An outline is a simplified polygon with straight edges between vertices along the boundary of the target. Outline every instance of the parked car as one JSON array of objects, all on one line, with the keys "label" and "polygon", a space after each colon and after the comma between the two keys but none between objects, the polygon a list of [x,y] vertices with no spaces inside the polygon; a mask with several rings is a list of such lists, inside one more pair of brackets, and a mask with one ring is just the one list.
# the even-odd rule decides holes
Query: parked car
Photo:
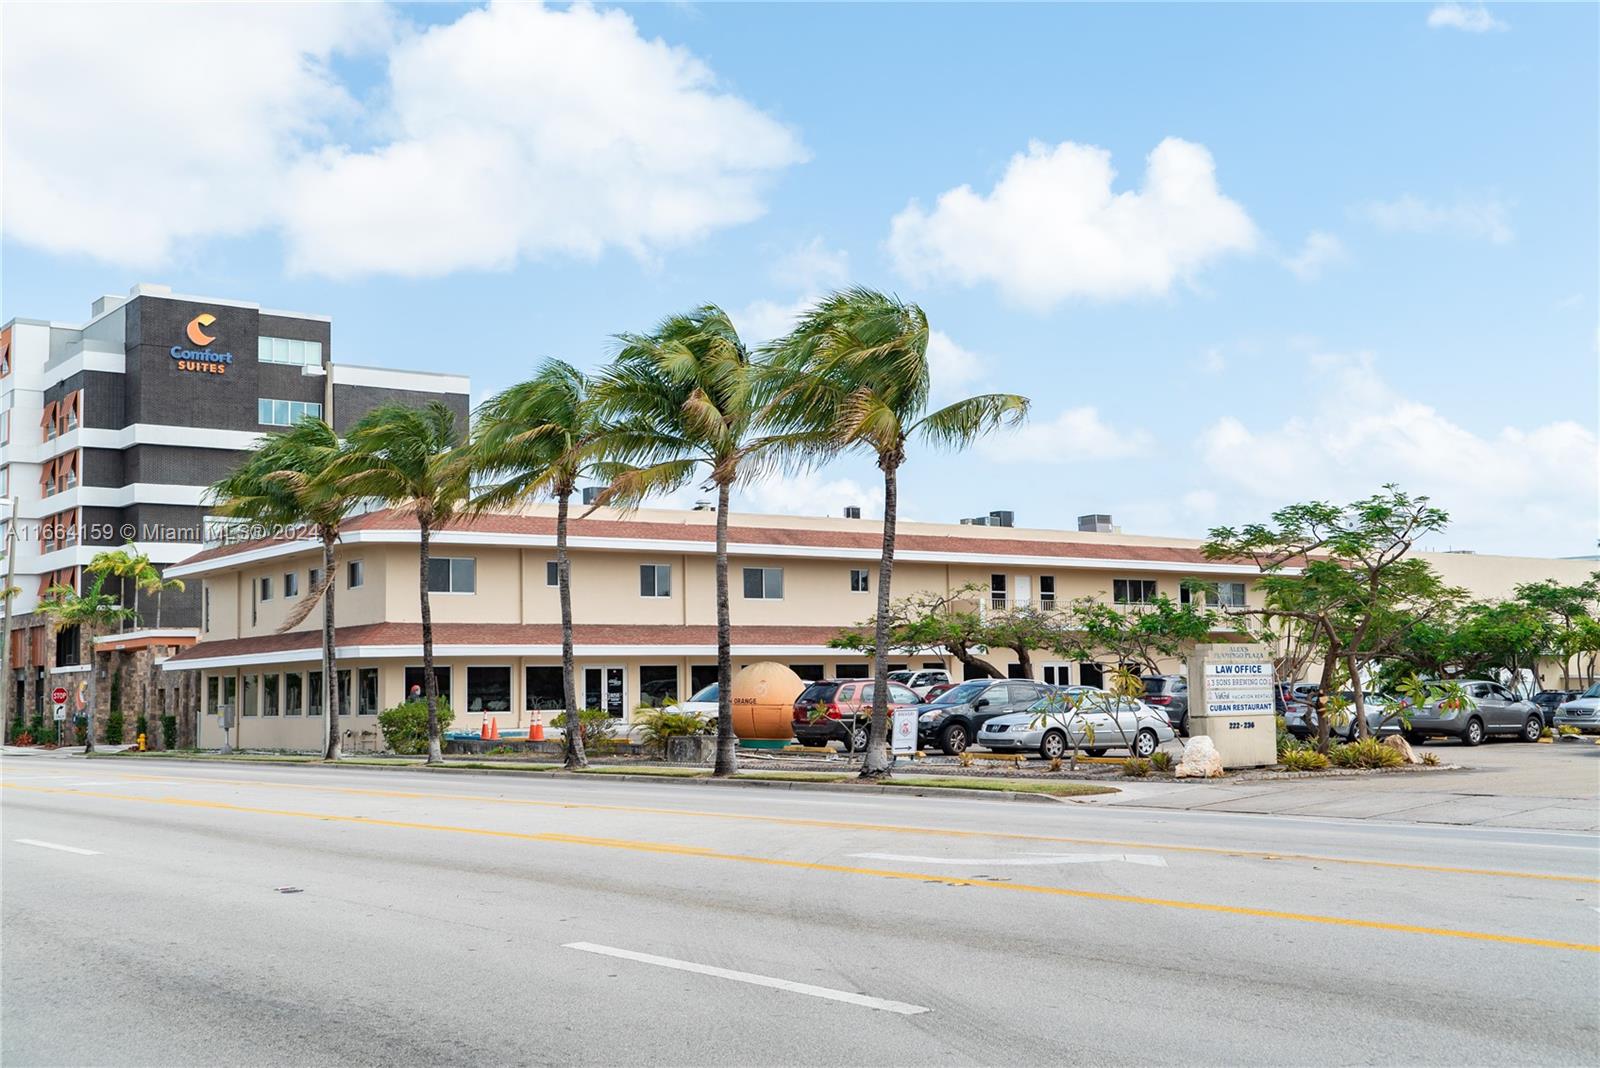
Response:
[{"label": "parked car", "polygon": [[888,680],[905,686],[913,691],[923,701],[929,699],[929,690],[936,686],[950,686],[952,681],[946,669],[916,669],[895,671],[888,673]]},{"label": "parked car", "polygon": [[1275,684],[1275,702],[1278,715],[1285,715],[1293,705],[1309,705],[1320,690],[1320,684],[1303,681],[1285,682]]},{"label": "parked car", "polygon": [[1069,713],[1059,694],[1046,696],[1021,712],[991,718],[979,729],[978,744],[998,752],[1036,751],[1046,759],[1058,759],[1076,744],[1089,755],[1098,756],[1113,748],[1127,748],[1135,756],[1147,758],[1163,743],[1177,736],[1164,712],[1134,698],[1120,697],[1101,691],[1093,696],[1076,696],[1078,713]]},{"label": "parked car", "polygon": [[714,682],[695,693],[686,700],[672,702],[669,707],[696,714],[709,721],[715,721],[718,715],[719,685]]},{"label": "parked car", "polygon": [[1474,746],[1491,736],[1511,736],[1527,742],[1536,742],[1543,730],[1544,720],[1538,708],[1530,701],[1519,699],[1499,683],[1477,680],[1464,680],[1460,684],[1471,700],[1465,708],[1444,708],[1439,700],[1410,712],[1410,728],[1406,732],[1407,741],[1417,742],[1429,736],[1442,735],[1457,737],[1464,745]]},{"label": "parked car", "polygon": [[1141,677],[1145,687],[1144,702],[1162,710],[1181,736],[1187,737],[1189,733],[1189,701],[1186,676],[1181,675],[1154,675]]},{"label": "parked car", "polygon": [[1596,683],[1573,699],[1565,702],[1556,709],[1554,719],[1554,726],[1574,726],[1582,730],[1600,730],[1600,683]]},{"label": "parked car", "polygon": [[1531,700],[1540,710],[1544,718],[1546,726],[1554,726],[1554,719],[1557,708],[1566,702],[1579,699],[1583,696],[1583,691],[1575,690],[1551,690],[1547,689],[1538,691],[1532,696]]},{"label": "parked car", "polygon": [[[1369,733],[1376,737],[1403,733],[1403,727],[1397,712],[1397,701],[1376,692],[1363,692],[1362,696]],[[1342,733],[1347,741],[1355,741],[1359,736],[1355,714],[1355,691],[1342,691],[1340,697],[1345,703],[1347,721]]]},{"label": "parked car", "polygon": [[997,716],[1025,710],[1048,692],[1043,683],[1019,679],[999,680],[976,679],[965,681],[918,710],[918,748],[937,748],[950,755],[965,751],[976,738],[983,723]]},{"label": "parked car", "polygon": [[[805,745],[825,745],[834,740],[842,741],[847,752],[864,750],[868,743],[875,686],[871,680],[834,679],[811,682],[794,702],[792,721],[795,738]],[[920,700],[910,689],[896,682],[889,682],[889,705],[891,716],[897,707],[921,705]]]},{"label": "parked car", "polygon": [[935,700],[940,696],[952,689],[958,684],[952,681],[937,684],[928,688],[922,696],[924,702],[931,702]]}]

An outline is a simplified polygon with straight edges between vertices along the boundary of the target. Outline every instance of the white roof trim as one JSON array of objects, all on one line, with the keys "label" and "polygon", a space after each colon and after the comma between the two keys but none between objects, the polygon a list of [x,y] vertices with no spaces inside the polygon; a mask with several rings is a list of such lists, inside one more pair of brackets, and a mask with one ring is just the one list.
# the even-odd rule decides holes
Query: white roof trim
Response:
[{"label": "white roof trim", "polygon": [[[172,671],[318,662],[322,656],[320,647],[190,659],[179,662],[164,662],[164,670]],[[716,656],[717,650],[714,644],[700,645],[576,645],[574,655],[587,658]],[[435,644],[434,657],[535,657],[560,659],[561,645],[453,645]],[[809,645],[735,645],[732,650],[735,656],[821,656],[843,659],[866,657],[869,653]],[[337,659],[417,659],[422,654],[419,644],[394,645],[339,645],[335,651]]]}]

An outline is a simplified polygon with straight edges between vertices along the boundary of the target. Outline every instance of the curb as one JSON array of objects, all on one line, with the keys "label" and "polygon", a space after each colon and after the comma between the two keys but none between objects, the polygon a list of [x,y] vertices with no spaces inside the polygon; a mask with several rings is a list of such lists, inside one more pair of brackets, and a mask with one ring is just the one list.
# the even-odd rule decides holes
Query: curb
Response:
[{"label": "curb", "polygon": [[[154,758],[151,762],[174,761],[212,765],[293,767],[312,769],[332,766],[345,770],[384,772],[404,771],[451,775],[507,776],[522,779],[553,779],[688,785],[707,785],[739,788],[808,790],[817,792],[920,796],[946,796],[960,799],[1053,804],[1077,802],[1089,797],[1107,797],[1111,795],[1059,796],[1039,793],[946,787],[918,787],[871,785],[843,782],[834,783],[759,779],[723,779],[670,776],[569,772],[562,770],[518,770],[511,768],[428,767],[424,765],[381,765],[262,759],[234,761],[179,756]],[[91,754],[88,759],[131,759],[119,753]]]}]

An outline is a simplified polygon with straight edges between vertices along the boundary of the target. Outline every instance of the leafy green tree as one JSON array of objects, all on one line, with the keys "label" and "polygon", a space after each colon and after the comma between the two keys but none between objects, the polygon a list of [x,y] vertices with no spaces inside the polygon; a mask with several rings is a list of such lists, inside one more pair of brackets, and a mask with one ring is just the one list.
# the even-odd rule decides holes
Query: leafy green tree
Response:
[{"label": "leafy green tree", "polygon": [[[1600,571],[1596,571],[1585,583],[1565,584],[1550,580],[1521,584],[1515,588],[1515,600],[1547,620],[1547,640],[1543,655],[1560,658],[1563,690],[1572,688],[1571,664],[1582,650],[1583,638],[1588,627],[1595,620],[1597,604],[1600,600]],[[1532,666],[1537,684],[1537,664]]]},{"label": "leafy green tree", "polygon": [[1211,634],[1218,617],[1216,612],[1189,604],[1179,604],[1163,593],[1150,603],[1141,605],[1115,605],[1098,598],[1088,596],[1076,598],[1067,605],[1065,612],[1076,646],[1069,645],[1063,652],[1084,659],[1107,659],[1119,667],[1131,665],[1148,674],[1160,673],[1163,661],[1183,655],[1184,651]]},{"label": "leafy green tree", "polygon": [[728,523],[732,489],[778,467],[792,465],[802,446],[817,448],[827,444],[821,435],[803,429],[765,434],[760,373],[727,313],[712,304],[663,320],[651,334],[621,334],[615,359],[594,386],[593,397],[607,423],[603,435],[609,482],[598,503],[634,507],[651,495],[670,492],[699,478],[717,493],[715,563],[718,693],[717,742],[713,776],[731,776],[738,767],[731,706],[731,625],[728,580]]},{"label": "leafy green tree", "polygon": [[[339,718],[349,710],[340,708],[335,659],[335,629],[336,547],[340,527],[356,500],[337,486],[329,474],[341,456],[342,446],[334,430],[321,419],[307,418],[286,430],[269,433],[237,469],[209,489],[213,513],[272,530],[308,529],[322,542],[321,578],[283,622],[280,631],[297,626],[319,602],[322,606],[321,651],[324,711],[327,716],[324,759],[335,760],[343,756]],[[164,586],[179,580],[164,580]]]},{"label": "leafy green tree", "polygon": [[185,584],[181,579],[173,578],[167,580],[160,571],[154,571],[143,583],[141,588],[144,592],[154,594],[156,598],[156,628],[160,630],[162,623],[162,601],[165,591],[182,592],[187,588]]},{"label": "leafy green tree", "polygon": [[348,432],[347,447],[329,469],[329,483],[347,495],[380,499],[417,520],[419,531],[419,589],[424,689],[428,712],[428,765],[442,763],[438,707],[439,696],[434,664],[430,585],[432,534],[456,519],[470,498],[470,454],[466,452],[450,408],[437,400],[420,409],[394,403],[373,409]]},{"label": "leafy green tree", "polygon": [[[1423,496],[1412,496],[1390,483],[1379,493],[1347,505],[1318,502],[1291,505],[1273,512],[1270,523],[1213,528],[1202,550],[1210,560],[1250,560],[1262,573],[1256,584],[1265,592],[1266,609],[1228,609],[1228,614],[1295,618],[1320,634],[1322,658],[1321,693],[1333,694],[1335,674],[1342,668],[1359,681],[1361,665],[1387,654],[1400,644],[1419,619],[1434,618],[1460,601],[1463,592],[1446,586],[1426,561],[1408,555],[1418,538],[1445,528],[1449,516]],[[1328,715],[1318,715],[1318,747],[1327,750],[1331,724]],[[1359,732],[1367,733],[1360,684],[1353,681]]]},{"label": "leafy green tree", "polygon": [[912,441],[938,448],[962,449],[997,427],[1022,421],[1030,403],[1021,395],[998,393],[973,396],[929,412],[928,320],[921,307],[869,289],[855,288],[829,295],[801,317],[792,333],[770,347],[769,365],[775,382],[773,418],[783,428],[825,438],[828,451],[862,449],[875,456],[884,479],[884,517],[874,641],[874,696],[870,736],[860,775],[872,780],[887,775],[887,659],[898,502],[897,477]]},{"label": "leafy green tree", "polygon": [[1033,678],[1032,651],[1047,651],[1062,656],[1072,655],[1080,646],[1075,635],[1069,632],[1064,614],[1029,604],[992,612],[984,619],[980,633],[985,646],[1009,649],[1015,653],[1023,676]]},{"label": "leafy green tree", "polygon": [[95,638],[115,625],[119,625],[131,615],[131,611],[123,606],[119,597],[103,592],[103,583],[108,576],[114,574],[115,562],[108,562],[104,570],[97,571],[92,560],[87,571],[94,576],[90,588],[81,594],[71,586],[60,584],[50,587],[39,601],[38,610],[46,616],[57,634],[65,628],[76,627],[81,651],[89,668],[85,736],[86,752],[94,752],[95,745],[98,668]]},{"label": "leafy green tree", "polygon": [[562,634],[565,763],[570,770],[588,766],[576,697],[570,570],[568,547],[571,499],[580,480],[594,473],[604,439],[603,429],[589,396],[590,382],[583,373],[561,360],[542,362],[532,378],[503,391],[481,406],[469,455],[473,482],[478,488],[468,507],[474,512],[509,507],[543,494],[553,495],[557,501],[556,554]]},{"label": "leafy green tree", "polygon": [[[978,607],[978,598],[986,595],[987,587],[978,582],[962,586],[948,595],[920,592],[893,602],[885,639],[889,649],[909,656],[924,653],[946,653],[962,664],[969,678],[1004,678],[1004,674],[978,653],[987,643],[986,622]],[[878,648],[876,616],[856,628],[844,630],[829,641],[830,647],[868,653]]]}]

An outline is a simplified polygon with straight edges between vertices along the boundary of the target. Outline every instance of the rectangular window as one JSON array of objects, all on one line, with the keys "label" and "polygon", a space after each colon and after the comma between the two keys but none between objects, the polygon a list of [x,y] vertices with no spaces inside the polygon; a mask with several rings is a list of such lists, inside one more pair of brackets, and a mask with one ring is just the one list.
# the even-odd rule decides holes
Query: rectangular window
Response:
[{"label": "rectangular window", "polygon": [[783,568],[745,567],[743,571],[744,596],[748,599],[783,599]]},{"label": "rectangular window", "polygon": [[1157,599],[1157,582],[1153,580],[1127,579],[1115,579],[1113,583],[1113,593],[1115,604],[1151,604]]},{"label": "rectangular window", "polygon": [[823,664],[789,664],[790,669],[804,681],[811,682],[820,681],[826,677]]},{"label": "rectangular window", "polygon": [[718,667],[714,664],[709,665],[690,665],[690,693],[698,693],[705,688],[718,681]]},{"label": "rectangular window", "polygon": [[233,712],[237,712],[236,702],[237,690],[237,678],[231,675],[222,677],[222,694],[221,699],[222,707]]},{"label": "rectangular window", "polygon": [[241,712],[242,716],[256,716],[258,712],[260,681],[259,675],[251,674],[244,676],[242,707]]},{"label": "rectangular window", "polygon": [[378,687],[379,673],[377,668],[361,668],[359,672],[359,698],[358,715],[376,715],[379,710],[378,705]]},{"label": "rectangular window", "polygon": [[364,583],[364,560],[353,560],[348,562],[347,569],[347,588],[353,589],[361,587]]},{"label": "rectangular window", "polygon": [[511,707],[511,668],[495,666],[468,666],[467,671],[467,710],[472,714],[507,712]]},{"label": "rectangular window", "polygon": [[665,598],[671,596],[671,570],[670,565],[646,564],[640,566],[640,596],[647,598]]},{"label": "rectangular window", "polygon": [[835,666],[835,678],[864,679],[868,677],[870,664],[852,664],[840,663]]},{"label": "rectangular window", "polygon": [[307,677],[308,703],[307,703],[308,715],[319,716],[323,714],[324,691],[324,676],[320,670],[308,672]]},{"label": "rectangular window", "polygon": [[850,592],[870,592],[869,575],[869,569],[850,569]]},{"label": "rectangular window", "polygon": [[[405,700],[425,700],[424,682],[426,677],[421,666],[408,666],[404,672]],[[437,693],[441,701],[453,702],[451,683],[451,667],[436,665],[434,669]]]},{"label": "rectangular window", "polygon": [[308,417],[322,419],[322,404],[315,402],[292,401],[280,399],[258,398],[258,422],[262,425],[291,427],[303,418]]},{"label": "rectangular window", "polygon": [[321,342],[267,337],[261,336],[258,343],[258,358],[260,362],[304,366],[321,366]]},{"label": "rectangular window", "polygon": [[10,440],[11,420],[11,411],[7,409],[5,410],[0,410],[0,444],[8,444]]},{"label": "rectangular window", "polygon": [[545,584],[549,587],[555,587],[559,586],[559,562],[551,560],[546,563],[545,580]]},{"label": "rectangular window", "polygon": [[1217,585],[1220,605],[1224,607],[1245,607],[1245,600],[1246,586],[1244,582],[1222,582]]},{"label": "rectangular window", "polygon": [[562,669],[558,666],[528,666],[525,671],[525,704],[528,711],[543,711],[564,710],[565,705]]},{"label": "rectangular window", "polygon": [[310,568],[307,573],[308,581],[308,591],[315,591],[320,584],[322,579],[322,570],[319,568]]},{"label": "rectangular window", "polygon": [[206,710],[209,715],[220,715],[219,700],[219,678],[215,676],[208,676],[206,692]]},{"label": "rectangular window", "polygon": [[434,593],[475,593],[475,558],[434,557],[429,560],[429,592]]},{"label": "rectangular window", "polygon": [[1050,575],[1039,576],[1039,595],[1041,607],[1048,609],[1054,607],[1056,595],[1055,586],[1055,577]]},{"label": "rectangular window", "polygon": [[351,671],[346,669],[336,671],[336,699],[338,703],[338,712],[341,717],[351,714],[353,710],[351,703],[352,684]]},{"label": "rectangular window", "polygon": [[262,576],[259,581],[259,600],[263,602],[271,600],[273,595],[272,590],[272,581],[270,576]]},{"label": "rectangular window", "polygon": [[280,696],[280,676],[275,673],[264,675],[262,693],[262,715],[267,716],[278,716],[280,712],[279,700]]},{"label": "rectangular window", "polygon": [[288,572],[283,575],[283,591],[286,598],[291,597],[295,597],[299,595],[299,577],[298,572]]},{"label": "rectangular window", "polygon": [[211,593],[208,582],[203,588],[203,629],[208,632],[211,630]]},{"label": "rectangular window", "polygon": [[301,716],[303,708],[303,676],[297,672],[284,674],[284,716]]},{"label": "rectangular window", "polygon": [[992,574],[990,582],[991,608],[997,610],[1002,610],[1006,607],[1007,591],[1007,576],[1003,574]]},{"label": "rectangular window", "polygon": [[660,707],[670,704],[679,698],[678,667],[671,665],[644,665],[639,668],[640,703],[652,707]]}]

